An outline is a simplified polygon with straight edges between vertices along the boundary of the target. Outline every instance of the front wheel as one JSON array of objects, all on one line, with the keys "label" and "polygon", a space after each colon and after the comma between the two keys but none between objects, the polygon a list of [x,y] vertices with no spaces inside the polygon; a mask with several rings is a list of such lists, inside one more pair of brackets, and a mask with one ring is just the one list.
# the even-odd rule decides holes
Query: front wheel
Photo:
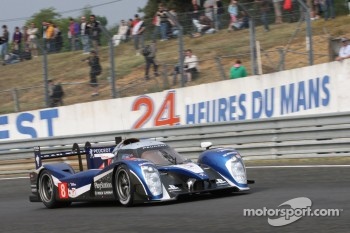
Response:
[{"label": "front wheel", "polygon": [[127,206],[132,206],[133,204],[133,198],[134,190],[133,185],[130,178],[130,174],[129,169],[124,165],[122,165],[117,168],[117,170],[115,174],[115,189],[118,199],[122,205]]}]

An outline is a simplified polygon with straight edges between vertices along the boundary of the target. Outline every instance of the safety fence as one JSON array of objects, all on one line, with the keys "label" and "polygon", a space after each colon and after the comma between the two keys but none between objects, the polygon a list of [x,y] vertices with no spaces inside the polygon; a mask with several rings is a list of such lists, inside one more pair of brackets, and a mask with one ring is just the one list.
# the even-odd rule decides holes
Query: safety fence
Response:
[{"label": "safety fence", "polygon": [[[306,23],[306,10],[297,4],[293,12],[282,11],[282,18],[283,24],[277,23],[273,5],[271,4],[266,16],[270,26],[270,32],[265,32],[261,20],[261,14],[255,3],[240,4],[239,12],[246,12],[253,23],[251,28],[245,28],[227,33],[230,18],[225,5],[225,11],[220,17],[220,26],[216,23],[216,29],[214,34],[206,34],[198,38],[189,37],[196,29],[192,21],[193,16],[190,12],[177,14],[177,19],[183,28],[182,43],[181,46],[178,37],[158,43],[157,61],[160,65],[161,77],[154,77],[147,83],[144,79],[144,60],[142,56],[135,56],[132,38],[116,47],[112,46],[110,42],[111,38],[110,32],[103,28],[101,38],[102,44],[99,48],[99,54],[103,68],[102,75],[98,77],[99,82],[100,96],[92,98],[89,83],[89,68],[86,62],[82,62],[88,55],[83,53],[80,46],[72,51],[63,50],[59,53],[52,52],[47,55],[47,59],[40,55],[31,60],[12,65],[17,67],[16,72],[4,66],[0,73],[2,77],[9,76],[8,83],[0,83],[0,114],[32,110],[47,107],[45,96],[47,92],[46,80],[53,79],[62,83],[65,91],[64,105],[68,105],[83,102],[138,95],[207,82],[214,82],[229,78],[229,71],[236,59],[241,59],[248,72],[248,75],[268,73],[302,67],[310,65],[310,51],[309,42],[312,41],[313,47],[317,49],[312,55],[313,64],[325,63],[333,59],[335,53],[338,49],[336,42],[332,36],[335,32],[325,24],[322,29],[316,30]],[[184,49],[190,48],[199,59],[200,81],[196,80],[191,83],[173,82],[174,66],[178,63],[180,47]],[[145,18],[146,25],[145,44],[154,38],[160,39],[152,23],[152,18]],[[32,85],[28,86],[18,85],[16,89],[8,88],[16,79],[18,83],[28,83],[28,79]],[[232,38],[231,46],[223,45],[223,38]],[[307,37],[312,29],[312,38]],[[252,48],[256,53],[252,59]],[[215,12],[211,12],[215,20]],[[273,32],[274,37],[269,36]]]},{"label": "safety fence", "polygon": [[169,127],[159,127],[150,129],[118,131],[99,134],[73,135],[62,137],[43,138],[0,142],[0,175],[6,175],[19,173],[23,174],[34,168],[34,161],[33,146],[40,146],[45,153],[71,150],[74,142],[82,146],[88,141],[94,145],[113,145],[115,137],[150,139],[163,141],[173,147],[177,151],[187,157],[195,160],[203,149],[199,146],[202,141],[211,141],[214,147],[232,147],[237,149],[245,159],[263,159],[296,158],[328,157],[341,156],[350,156],[350,112],[341,113],[286,117],[267,119],[251,120],[210,124],[204,124]]}]

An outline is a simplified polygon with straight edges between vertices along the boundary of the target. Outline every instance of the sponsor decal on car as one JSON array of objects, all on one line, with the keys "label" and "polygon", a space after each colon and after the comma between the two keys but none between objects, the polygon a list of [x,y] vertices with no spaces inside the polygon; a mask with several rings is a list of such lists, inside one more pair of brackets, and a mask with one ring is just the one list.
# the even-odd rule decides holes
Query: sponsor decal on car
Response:
[{"label": "sponsor decal on car", "polygon": [[172,192],[175,191],[180,191],[182,190],[178,187],[174,185],[169,185],[168,191]]}]

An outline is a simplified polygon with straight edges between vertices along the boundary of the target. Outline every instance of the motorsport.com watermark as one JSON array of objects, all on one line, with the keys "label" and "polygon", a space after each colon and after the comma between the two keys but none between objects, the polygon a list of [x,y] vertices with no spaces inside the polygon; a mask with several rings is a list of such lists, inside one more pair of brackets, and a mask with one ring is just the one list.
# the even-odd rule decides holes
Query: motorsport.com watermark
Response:
[{"label": "motorsport.com watermark", "polygon": [[[279,205],[278,207],[285,206],[290,206],[290,208],[278,209],[269,209],[265,207],[261,209],[243,209],[243,216],[248,217],[257,217],[255,216],[262,217],[260,216],[268,217],[268,223],[272,226],[283,226],[292,223],[296,221],[302,217],[339,217],[343,209],[311,209],[312,202],[309,198],[305,197],[298,197],[300,198],[295,198],[287,201]],[[275,218],[269,218],[273,216]]]}]

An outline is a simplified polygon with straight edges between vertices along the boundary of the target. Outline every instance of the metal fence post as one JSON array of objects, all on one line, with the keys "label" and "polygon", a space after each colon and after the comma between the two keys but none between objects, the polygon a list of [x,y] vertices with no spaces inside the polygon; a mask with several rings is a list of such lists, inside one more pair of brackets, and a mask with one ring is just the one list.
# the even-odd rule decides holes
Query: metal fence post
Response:
[{"label": "metal fence post", "polygon": [[20,107],[18,97],[18,92],[16,88],[12,89],[12,94],[14,102],[14,108],[15,112],[19,112],[20,111]]},{"label": "metal fence post", "polygon": [[115,69],[115,64],[114,51],[113,38],[109,31],[103,26],[104,25],[99,24],[100,29],[102,30],[107,37],[109,42],[109,47],[110,63],[111,69],[110,67],[111,82],[111,86],[112,98],[117,98],[118,96],[116,89],[115,80],[116,82]]},{"label": "metal fence post", "polygon": [[176,17],[170,13],[166,11],[166,15],[174,22],[176,26],[179,30],[178,38],[179,48],[179,69],[181,76],[181,86],[184,87],[185,85],[185,81],[184,68],[183,70],[184,65],[184,61],[183,52],[184,48],[183,39],[183,28],[178,21]]},{"label": "metal fence post", "polygon": [[48,107],[49,107],[50,103],[49,102],[48,77],[48,67],[47,56],[46,43],[44,40],[42,45],[37,41],[36,43],[38,48],[42,51],[43,67],[43,78],[44,84],[45,102],[45,106]]},{"label": "metal fence post", "polygon": [[250,41],[250,46],[251,64],[251,68],[254,76],[258,74],[257,67],[257,60],[256,41],[256,35],[254,18],[249,12],[243,4],[238,3],[238,6],[242,8],[247,14],[249,18],[249,23]]},{"label": "metal fence post", "polygon": [[221,74],[223,80],[226,80],[227,79],[225,71],[221,63],[221,57],[216,57],[215,60],[217,64],[219,70]]},{"label": "metal fence post", "polygon": [[305,15],[306,26],[307,34],[308,51],[309,57],[309,65],[313,65],[314,64],[313,51],[312,33],[311,21],[310,16],[310,11],[309,9],[303,0],[298,0],[299,3],[302,7],[304,9]]},{"label": "metal fence post", "polygon": [[168,74],[167,68],[167,64],[163,64],[162,67],[162,73],[161,75],[163,79],[163,90],[167,89],[168,88],[169,88]]},{"label": "metal fence post", "polygon": [[283,71],[285,68],[285,53],[283,48],[278,48],[278,50],[280,57],[280,61],[278,65],[278,69],[279,71]]}]

